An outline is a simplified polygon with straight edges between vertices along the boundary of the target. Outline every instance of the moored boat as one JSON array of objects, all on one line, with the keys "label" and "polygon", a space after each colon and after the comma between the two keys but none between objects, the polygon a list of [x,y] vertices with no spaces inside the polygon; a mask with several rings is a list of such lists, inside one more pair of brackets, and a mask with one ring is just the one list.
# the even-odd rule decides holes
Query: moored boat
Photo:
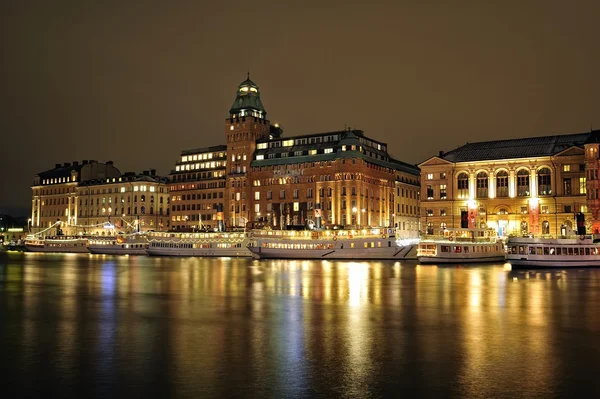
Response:
[{"label": "moored boat", "polygon": [[131,255],[147,255],[146,250],[148,247],[148,240],[145,234],[135,234],[127,235],[121,234],[113,237],[104,238],[100,237],[89,240],[88,249],[90,253],[95,254]]},{"label": "moored boat", "polygon": [[566,238],[531,238],[509,237],[507,244],[507,260],[513,267],[517,268],[521,267],[528,268],[532,267],[547,268],[592,267],[600,267],[600,241],[593,236],[587,235]]},{"label": "moored boat", "polygon": [[25,245],[26,250],[30,252],[42,252],[49,253],[53,252],[64,253],[88,253],[87,245],[88,243],[88,238],[80,236],[62,236],[46,238],[43,238],[32,236],[26,238]]},{"label": "moored boat", "polygon": [[499,262],[505,260],[506,252],[502,241],[493,229],[451,228],[440,230],[436,235],[426,235],[422,236],[417,252],[418,260],[422,263],[470,263]]},{"label": "moored boat", "polygon": [[299,231],[289,230],[255,230],[249,233],[249,250],[257,257],[263,259],[371,259],[390,260],[406,258],[412,248],[416,245],[417,240],[396,240],[394,228],[370,228],[366,229],[346,230],[303,230]]},{"label": "moored boat", "polygon": [[148,234],[148,247],[146,251],[150,256],[169,256],[192,257],[248,257],[252,256],[247,247],[247,235],[243,232],[199,232],[191,233],[169,232],[152,232]]}]

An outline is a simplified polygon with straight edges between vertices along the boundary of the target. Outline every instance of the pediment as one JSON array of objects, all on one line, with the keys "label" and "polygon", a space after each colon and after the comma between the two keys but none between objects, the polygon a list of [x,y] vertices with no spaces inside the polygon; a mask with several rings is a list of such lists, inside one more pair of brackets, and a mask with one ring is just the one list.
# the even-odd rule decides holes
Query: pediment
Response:
[{"label": "pediment", "polygon": [[577,156],[581,156],[585,155],[585,151],[581,148],[576,146],[572,146],[556,154],[554,154],[554,157],[560,157]]},{"label": "pediment", "polygon": [[437,156],[434,156],[423,162],[417,165],[421,168],[428,166],[448,165],[452,163],[444,159]]}]

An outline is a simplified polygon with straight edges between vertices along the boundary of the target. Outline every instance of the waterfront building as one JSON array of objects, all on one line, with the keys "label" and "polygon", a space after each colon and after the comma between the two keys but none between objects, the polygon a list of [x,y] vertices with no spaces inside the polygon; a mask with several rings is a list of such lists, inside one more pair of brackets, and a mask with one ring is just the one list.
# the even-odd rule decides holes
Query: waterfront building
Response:
[{"label": "waterfront building", "polygon": [[[175,230],[191,230],[204,227],[217,227],[222,218],[223,227],[246,227],[250,221],[255,226],[267,226],[278,229],[289,225],[346,226],[358,227],[399,225],[405,228],[407,236],[417,234],[419,168],[396,160],[388,154],[386,144],[366,136],[363,131],[354,129],[283,137],[283,129],[277,124],[271,124],[261,100],[258,86],[249,77],[239,85],[225,125],[226,145],[183,152],[171,175],[171,221]],[[206,171],[189,155],[211,154],[219,160]],[[200,185],[200,171],[207,174],[214,187]],[[406,206],[405,210],[396,212],[396,197]],[[205,195],[209,202],[204,209],[198,198]]]},{"label": "waterfront building", "polygon": [[113,235],[117,232],[142,232],[152,230],[167,230],[169,226],[169,179],[157,176],[155,170],[148,170],[139,174],[128,172],[118,177],[82,181],[77,188],[77,222],[68,226],[71,234]]},{"label": "waterfront building", "polygon": [[469,143],[448,152],[442,152],[420,164],[421,172],[421,222],[430,235],[437,229],[463,226],[483,228],[488,227],[496,229],[499,235],[564,235],[576,231],[577,214],[585,216],[587,233],[598,228],[598,211],[600,204],[598,197],[598,160],[599,130],[590,133],[572,134],[505,140]]},{"label": "waterfront building", "polygon": [[[105,162],[99,162],[95,160],[85,160],[81,162],[75,161],[71,163],[56,164],[54,168],[40,173],[34,176],[32,187],[32,199],[31,232],[35,233],[52,227],[46,234],[55,235],[61,232],[61,227],[55,223],[59,221],[67,225],[76,225],[78,221],[78,195],[77,188],[80,183],[90,180],[114,178],[121,175],[120,171],[114,166],[112,161]],[[70,233],[70,229],[62,230],[64,234]]]},{"label": "waterfront building", "polygon": [[58,164],[53,169],[37,174],[34,178],[32,189],[31,233],[43,231],[46,236],[83,234],[104,235],[113,235],[117,227],[121,231],[164,229],[169,228],[169,210],[168,179],[157,177],[154,170],[146,171],[141,174],[129,173],[122,174],[110,161],[104,163],[93,160],[85,160],[81,162]]},{"label": "waterfront building", "polygon": [[418,238],[419,234],[420,200],[420,176],[414,172],[420,173],[415,166],[402,163],[400,163],[396,168],[394,207],[393,218],[394,222],[393,224],[397,229],[397,237],[404,239],[413,238]]},{"label": "waterfront building", "polygon": [[171,217],[171,224],[175,230],[185,231],[203,229],[215,229],[222,221],[226,179],[226,161],[227,149],[225,145],[194,149],[182,151],[180,157],[170,175]]}]

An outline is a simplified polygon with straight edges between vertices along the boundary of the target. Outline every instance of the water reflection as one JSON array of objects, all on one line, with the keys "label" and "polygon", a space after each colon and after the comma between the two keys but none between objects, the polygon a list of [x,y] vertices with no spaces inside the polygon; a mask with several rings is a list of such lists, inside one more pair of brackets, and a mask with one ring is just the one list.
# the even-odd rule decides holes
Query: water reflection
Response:
[{"label": "water reflection", "polygon": [[4,376],[24,393],[35,396],[39,385],[66,398],[97,393],[107,396],[138,395],[192,397],[379,397],[402,390],[408,395],[499,396],[536,396],[578,391],[581,385],[575,376],[599,389],[593,373],[600,364],[598,359],[600,324],[600,270],[512,271],[502,265],[458,267],[423,266],[408,262],[256,261],[245,259],[183,259],[76,255],[13,254],[0,256],[0,318]]}]

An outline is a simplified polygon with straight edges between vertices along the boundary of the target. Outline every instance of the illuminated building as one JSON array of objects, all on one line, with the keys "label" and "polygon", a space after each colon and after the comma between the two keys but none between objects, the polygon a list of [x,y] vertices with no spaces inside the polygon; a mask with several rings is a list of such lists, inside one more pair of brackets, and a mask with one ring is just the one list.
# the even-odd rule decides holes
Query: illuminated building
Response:
[{"label": "illuminated building", "polygon": [[70,226],[71,233],[81,233],[97,235],[113,235],[117,231],[128,232],[154,230],[165,230],[169,228],[169,180],[156,175],[155,170],[144,171],[140,174],[129,172],[117,177],[102,179],[86,180],[77,187],[77,220],[74,226]]},{"label": "illuminated building", "polygon": [[[184,151],[171,176],[171,221],[174,229],[195,229],[199,227],[216,227],[221,218],[221,206],[224,227],[244,227],[251,221],[277,228],[288,225],[304,225],[312,220],[316,225],[329,226],[338,225],[359,227],[400,225],[416,233],[416,219],[418,215],[418,191],[419,171],[417,167],[393,159],[387,152],[387,145],[364,135],[363,131],[352,129],[287,137],[282,137],[282,128],[266,119],[267,113],[262,103],[258,86],[248,78],[238,86],[235,99],[225,124],[226,145],[204,149]],[[204,170],[198,160],[190,159],[190,155],[199,157],[202,152],[218,157],[218,164]],[[395,201],[408,194],[409,185],[411,198],[410,211],[395,211]],[[204,181],[217,185],[212,187],[199,185]],[[199,198],[204,198],[206,193],[208,202],[204,206]]]},{"label": "illuminated building", "polygon": [[[113,233],[112,226],[128,230],[138,229],[142,230],[168,228],[168,186],[165,180],[155,175],[153,170],[137,175],[133,173],[122,174],[110,161],[105,163],[85,160],[81,162],[58,164],[52,169],[35,175],[32,187],[31,233],[44,231],[47,236],[57,235],[61,233],[65,235],[84,234],[108,235]],[[163,220],[161,212],[166,214]]]},{"label": "illuminated building", "polygon": [[[85,160],[81,162],[76,161],[72,163],[56,164],[54,168],[35,175],[32,187],[32,199],[31,232],[35,233],[53,226],[58,222],[69,224],[77,225],[78,205],[78,195],[77,188],[80,183],[90,180],[103,179],[117,177],[121,175],[120,171],[114,166],[112,160],[105,163]],[[48,231],[47,235],[53,235],[60,232],[60,225]],[[70,234],[69,229],[63,230],[63,234]]]},{"label": "illuminated building", "polygon": [[393,225],[398,228],[396,233],[398,238],[417,238],[419,229],[420,203],[420,176],[413,171],[419,171],[414,166],[404,164],[396,170],[394,205],[394,210],[393,217],[394,221]]},{"label": "illuminated building", "polygon": [[421,224],[431,233],[439,228],[461,227],[461,214],[469,227],[488,227],[496,229],[502,235],[516,234],[555,235],[567,234],[575,229],[575,214],[581,212],[586,216],[588,233],[592,231],[593,219],[597,220],[599,204],[597,200],[598,140],[598,131],[588,133],[469,143],[446,153],[442,152],[420,164],[421,172]]},{"label": "illuminated building", "polygon": [[226,182],[225,173],[227,148],[225,145],[183,151],[175,167],[170,174],[171,216],[171,224],[175,230],[192,230],[204,228],[208,229],[217,227],[218,222],[223,219],[222,212]]}]

